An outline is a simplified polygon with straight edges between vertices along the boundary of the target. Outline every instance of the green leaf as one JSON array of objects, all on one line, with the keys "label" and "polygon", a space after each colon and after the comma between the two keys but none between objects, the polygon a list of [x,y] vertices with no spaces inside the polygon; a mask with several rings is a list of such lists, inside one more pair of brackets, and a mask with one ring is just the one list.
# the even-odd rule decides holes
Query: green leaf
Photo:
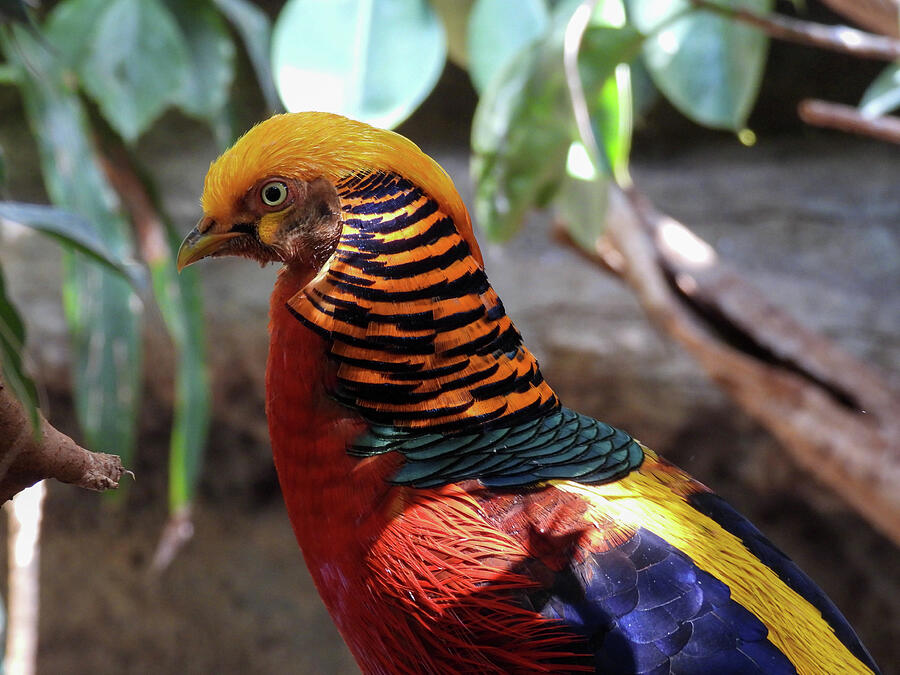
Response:
[{"label": "green leaf", "polygon": [[[628,24],[618,27],[594,24],[588,27],[584,35],[579,56],[579,69],[595,134],[605,156],[603,170],[609,169],[620,184],[628,181],[628,161],[630,153],[633,117],[630,62],[639,54],[645,37]],[[608,7],[614,3],[607,1],[604,5]]]},{"label": "green leaf", "polygon": [[57,4],[47,18],[44,30],[47,39],[60,54],[64,63],[73,68],[78,68],[88,59],[94,40],[94,31],[104,11],[109,6],[109,0],[64,0]]},{"label": "green leaf", "polygon": [[0,202],[0,219],[6,219],[32,228],[55,239],[65,246],[86,255],[90,259],[103,265],[108,269],[132,281],[139,287],[143,284],[144,279],[141,268],[134,262],[111,252],[100,234],[91,222],[71,212],[53,206],[15,202]]},{"label": "green leaf", "polygon": [[859,106],[861,114],[866,117],[872,118],[882,116],[900,108],[900,64],[896,63],[888,66],[881,72],[867,89],[862,98]]},{"label": "green leaf", "polygon": [[482,95],[494,76],[503,70],[524,46],[536,41],[546,33],[550,19],[544,0],[522,0],[512,3],[507,0],[477,0],[469,16],[467,41],[469,74],[477,91]]},{"label": "green leaf", "polygon": [[71,0],[58,8],[50,22],[48,35],[54,44],[58,43],[78,73],[85,89],[98,104],[107,121],[126,141],[134,141],[157,118],[172,100],[180,95],[188,74],[189,56],[174,18],[159,0],[115,0],[99,3],[95,0]]},{"label": "green leaf", "polygon": [[555,191],[564,166],[567,148],[571,140],[571,109],[566,96],[561,61],[551,58],[543,46],[537,50],[528,49],[521,51],[485,92],[476,109],[472,133],[472,174],[476,184],[474,207],[476,220],[491,238],[502,240],[510,237],[518,231],[528,211],[550,198]]},{"label": "green leaf", "polygon": [[[687,0],[630,0],[630,15],[635,26],[649,36],[644,46],[645,63],[655,84],[676,108],[696,122],[706,126],[737,131],[743,128],[757,96],[767,55],[768,39],[761,31],[721,14],[704,11],[692,11],[680,16],[691,7]],[[774,0],[736,0],[723,8],[743,8],[759,13],[771,11]]]},{"label": "green leaf", "polygon": [[6,294],[2,271],[0,271],[0,373],[5,384],[10,387],[13,394],[21,403],[36,434],[40,428],[40,419],[38,411],[38,397],[35,385],[25,372],[22,361],[22,353],[25,341],[25,332],[22,320]]},{"label": "green leaf", "polygon": [[127,465],[135,445],[137,415],[139,403],[142,348],[140,337],[140,319],[141,305],[128,283],[75,252],[64,255],[63,307],[70,331],[70,339],[73,356],[73,372],[76,412],[88,446],[118,453]]},{"label": "green leaf", "polygon": [[[563,179],[570,146],[579,136],[575,126],[564,68],[562,49],[564,32],[576,3],[564,3],[553,13],[552,28],[536,47],[526,46],[485,91],[476,110],[472,140],[473,154],[472,171],[476,184],[475,212],[477,221],[493,237],[502,239],[515,234],[529,209],[545,205],[554,197]],[[612,28],[605,25],[602,11],[586,30],[579,62],[587,102],[597,128],[598,139],[619,175],[626,176],[631,130],[631,104],[626,71],[608,84],[620,62],[628,62],[638,51],[643,38],[632,27]],[[614,2],[610,0],[599,7],[606,11]]]},{"label": "green leaf", "polygon": [[281,98],[288,110],[318,110],[339,113],[380,127],[391,128],[402,122],[420,104],[435,85],[445,64],[446,42],[442,24],[426,0],[288,0],[276,22],[273,37],[273,61],[276,82]]},{"label": "green leaf", "polygon": [[476,0],[429,0],[431,5],[439,16],[443,24],[447,38],[447,50],[450,61],[462,68],[469,69],[469,57],[467,43],[467,34],[469,17]]},{"label": "green leaf", "polygon": [[[554,203],[558,219],[565,225],[574,241],[590,252],[596,251],[596,243],[606,226],[610,187],[609,174],[621,185],[629,183],[628,164],[631,142],[633,107],[631,92],[631,69],[629,63],[639,55],[644,36],[626,23],[625,8],[621,0],[604,0],[598,4],[583,37],[579,54],[579,69],[594,133],[604,157],[594,158],[580,140],[569,147],[566,164],[566,174]],[[596,160],[604,163],[599,167],[595,166]]]},{"label": "green leaf", "polygon": [[[76,412],[89,447],[118,452],[127,464],[134,445],[139,401],[142,348],[140,334],[141,304],[128,282],[120,275],[77,252],[64,255],[63,302],[71,337]],[[120,212],[116,198],[105,178],[91,144],[86,115],[79,97],[67,85],[59,60],[23,31],[16,31],[14,48],[5,38],[2,43],[7,58],[28,62],[27,75],[21,86],[24,106],[38,144],[45,186],[53,202],[93,223],[111,255],[121,258],[131,258],[132,246],[129,225]]]},{"label": "green leaf", "polygon": [[264,11],[247,0],[213,0],[215,4],[231,23],[241,36],[247,53],[256,73],[259,84],[269,109],[274,112],[280,108],[278,97],[275,87],[270,58],[271,50],[271,23]]},{"label": "green leaf", "polygon": [[609,203],[609,178],[592,166],[586,150],[580,143],[574,143],[570,150],[567,165],[567,174],[562,183],[554,203],[554,209],[559,220],[563,223],[575,242],[588,251],[595,252],[597,240],[604,231]]},{"label": "green leaf", "polygon": [[187,269],[178,275],[175,265],[175,252],[180,244],[180,239],[170,227],[167,233],[169,247],[165,255],[149,262],[155,297],[175,347],[177,355],[173,428],[170,441],[169,470],[169,501],[171,511],[176,512],[193,500],[201,466],[209,426],[210,406],[210,387],[206,353],[203,312],[199,281],[195,268]]},{"label": "green leaf", "polygon": [[563,36],[571,11],[579,4],[573,1],[561,4],[553,14],[550,28],[538,44],[525,46],[491,82],[479,101],[473,122],[471,171],[476,185],[474,207],[476,221],[493,239],[505,239],[517,233],[529,209],[547,204],[555,193],[563,176],[568,147],[577,134],[565,78],[563,58]]},{"label": "green leaf", "polygon": [[235,46],[225,22],[209,1],[165,0],[180,30],[182,40],[187,47],[188,65],[182,84],[172,98],[173,102],[187,114],[212,121],[218,118],[226,104],[234,77],[235,63]]}]

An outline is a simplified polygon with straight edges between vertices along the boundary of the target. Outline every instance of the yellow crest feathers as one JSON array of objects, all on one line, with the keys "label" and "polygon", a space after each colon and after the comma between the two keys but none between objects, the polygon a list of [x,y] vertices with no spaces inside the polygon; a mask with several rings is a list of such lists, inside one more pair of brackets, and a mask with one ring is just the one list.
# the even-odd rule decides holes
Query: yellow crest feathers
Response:
[{"label": "yellow crest feathers", "polygon": [[335,114],[319,112],[302,112],[276,115],[250,129],[228,150],[212,163],[206,177],[202,199],[204,213],[215,220],[225,220],[239,199],[260,180],[268,176],[284,176],[308,181],[322,176],[334,182],[351,175],[371,171],[396,173],[415,184],[435,199],[454,221],[459,232],[468,242],[476,259],[481,262],[480,252],[473,233],[469,214],[449,176],[433,159],[424,153],[411,141],[401,135]]}]

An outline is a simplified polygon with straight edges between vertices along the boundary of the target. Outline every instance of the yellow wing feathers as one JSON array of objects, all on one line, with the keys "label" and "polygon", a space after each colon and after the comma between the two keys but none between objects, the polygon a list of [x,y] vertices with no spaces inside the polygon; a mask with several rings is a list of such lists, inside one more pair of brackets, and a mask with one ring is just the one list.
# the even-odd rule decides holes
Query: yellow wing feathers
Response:
[{"label": "yellow wing feathers", "polygon": [[611,518],[623,526],[642,527],[657,534],[692,558],[696,565],[728,585],[733,598],[759,618],[769,630],[769,638],[796,666],[800,675],[843,674],[869,674],[873,672],[855,657],[838,638],[819,610],[789,586],[768,566],[747,549],[740,539],[711,518],[694,509],[684,497],[705,488],[675,467],[662,461],[651,450],[644,448],[646,460],[640,468],[617,481],[601,485],[588,485],[567,481],[553,483],[559,489],[580,495],[592,504],[598,518]]}]

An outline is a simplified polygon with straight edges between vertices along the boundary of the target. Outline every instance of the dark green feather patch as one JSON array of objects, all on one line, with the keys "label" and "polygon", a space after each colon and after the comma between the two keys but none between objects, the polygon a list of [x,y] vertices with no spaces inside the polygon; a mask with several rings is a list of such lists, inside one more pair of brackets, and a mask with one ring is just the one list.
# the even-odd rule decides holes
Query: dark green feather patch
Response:
[{"label": "dark green feather patch", "polygon": [[476,478],[489,487],[523,487],[549,480],[570,479],[585,483],[607,482],[621,477],[639,466],[644,458],[640,444],[622,431],[562,406],[548,415],[512,426],[459,435],[417,433],[385,426],[373,426],[347,449],[351,455],[363,457],[395,451],[404,455],[406,461],[393,478],[394,483],[421,488],[427,488]]}]

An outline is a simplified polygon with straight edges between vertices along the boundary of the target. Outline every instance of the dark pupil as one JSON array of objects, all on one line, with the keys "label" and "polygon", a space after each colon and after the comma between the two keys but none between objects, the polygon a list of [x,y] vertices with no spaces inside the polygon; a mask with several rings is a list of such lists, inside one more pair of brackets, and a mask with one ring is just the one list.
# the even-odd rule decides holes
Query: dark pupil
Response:
[{"label": "dark pupil", "polygon": [[274,202],[278,201],[281,196],[281,189],[277,186],[273,185],[266,188],[264,192],[264,196],[267,202]]}]

